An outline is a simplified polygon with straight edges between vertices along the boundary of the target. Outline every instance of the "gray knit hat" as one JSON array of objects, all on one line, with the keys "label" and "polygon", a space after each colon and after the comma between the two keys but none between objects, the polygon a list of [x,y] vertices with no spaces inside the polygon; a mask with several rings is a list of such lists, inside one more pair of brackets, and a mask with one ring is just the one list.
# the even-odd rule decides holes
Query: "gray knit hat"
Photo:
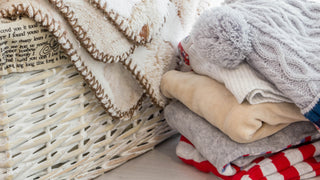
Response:
[{"label": "gray knit hat", "polygon": [[298,106],[303,114],[310,120],[320,126],[320,105],[319,101],[320,95],[320,4],[314,2],[303,0],[239,0],[228,4],[208,10],[201,15],[194,26],[191,35],[194,44],[194,48],[199,54],[203,61],[198,65],[215,64],[223,67],[232,68],[236,68],[239,63],[247,63],[263,75]]}]

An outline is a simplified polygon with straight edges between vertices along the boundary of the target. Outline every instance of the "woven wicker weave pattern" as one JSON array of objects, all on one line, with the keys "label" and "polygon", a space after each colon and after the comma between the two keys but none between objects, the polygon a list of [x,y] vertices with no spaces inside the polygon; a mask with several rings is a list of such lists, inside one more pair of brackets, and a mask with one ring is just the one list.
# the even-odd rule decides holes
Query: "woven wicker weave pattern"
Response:
[{"label": "woven wicker weave pattern", "polygon": [[23,73],[15,73],[0,77],[0,179],[91,179],[122,164],[128,160],[141,154],[151,149],[157,144],[177,132],[170,129],[163,119],[162,110],[151,105],[150,100],[146,99],[141,108],[137,111],[132,119],[127,121],[112,118],[107,114],[91,91],[84,82],[82,78],[72,65],[64,65],[53,69]]}]

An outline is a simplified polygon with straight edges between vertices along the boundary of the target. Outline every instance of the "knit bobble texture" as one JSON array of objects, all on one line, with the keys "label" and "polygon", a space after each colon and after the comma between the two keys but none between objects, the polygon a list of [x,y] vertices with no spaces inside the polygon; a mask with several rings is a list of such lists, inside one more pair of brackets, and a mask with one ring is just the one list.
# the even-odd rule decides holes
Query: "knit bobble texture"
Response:
[{"label": "knit bobble texture", "polygon": [[227,6],[222,6],[220,7],[214,8],[206,11],[202,13],[197,21],[194,26],[191,33],[191,37],[194,43],[194,47],[197,51],[200,56],[204,61],[208,61],[221,67],[231,68],[235,68],[246,58],[246,54],[251,51],[250,32],[250,27],[245,20],[241,13],[238,12],[238,11]]}]

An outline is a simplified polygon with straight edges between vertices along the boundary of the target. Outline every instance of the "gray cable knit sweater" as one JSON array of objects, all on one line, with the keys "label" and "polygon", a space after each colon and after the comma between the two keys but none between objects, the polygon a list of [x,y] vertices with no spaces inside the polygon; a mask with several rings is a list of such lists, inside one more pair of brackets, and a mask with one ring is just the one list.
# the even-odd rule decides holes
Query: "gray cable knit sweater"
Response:
[{"label": "gray cable knit sweater", "polygon": [[194,48],[202,58],[197,59],[196,62],[190,62],[193,69],[202,69],[196,66],[205,66],[214,64],[220,66],[230,68],[235,68],[241,63],[247,63],[268,79],[272,83],[298,106],[303,114],[311,121],[320,126],[320,106],[319,102],[320,94],[320,4],[314,2],[303,0],[237,0],[216,8],[211,9],[203,13],[197,21],[193,28],[191,35],[194,44]]}]

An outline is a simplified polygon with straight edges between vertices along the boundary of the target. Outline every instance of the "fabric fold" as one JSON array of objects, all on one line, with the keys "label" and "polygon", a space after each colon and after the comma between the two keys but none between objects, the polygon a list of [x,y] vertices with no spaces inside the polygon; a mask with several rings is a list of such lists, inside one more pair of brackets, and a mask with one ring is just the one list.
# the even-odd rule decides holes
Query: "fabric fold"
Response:
[{"label": "fabric fold", "polygon": [[319,154],[320,144],[318,140],[310,144],[301,144],[296,147],[284,150],[277,153],[269,154],[255,159],[245,166],[239,166],[232,163],[232,166],[235,170],[235,174],[228,176],[223,175],[218,172],[216,167],[203,157],[190,141],[183,136],[181,136],[180,140],[176,148],[176,152],[178,157],[185,163],[195,167],[200,171],[208,173],[211,172],[215,175],[225,180],[242,180],[249,179],[247,180],[264,179],[268,179],[272,180],[277,179],[282,179],[286,180],[293,179],[306,179],[314,177],[320,175],[320,158]]},{"label": "fabric fold", "polygon": [[[118,29],[129,39],[134,42],[138,44],[144,44],[151,41],[157,34],[160,34],[161,29],[168,18],[168,14],[167,10],[170,3],[169,0],[164,0],[160,1],[156,0],[132,0],[134,1],[120,0],[115,1],[113,0],[93,0],[89,2],[98,8],[105,13],[107,17],[111,19]],[[195,8],[197,6],[192,6]]]},{"label": "fabric fold", "polygon": [[292,103],[292,101],[277,89],[277,88],[261,75],[256,72],[252,67],[245,63],[240,64],[237,68],[233,69],[229,69],[218,66],[214,64],[210,64],[200,65],[202,61],[196,50],[193,45],[193,41],[188,35],[179,43],[180,54],[182,53],[188,57],[188,61],[193,69],[197,74],[205,75],[220,82],[224,84],[229,91],[233,94],[239,104],[244,103],[242,102],[247,101],[251,104],[256,104],[268,102],[287,102]]},{"label": "fabric fold", "polygon": [[9,18],[21,15],[31,19],[47,29],[53,36],[80,73],[84,78],[109,114],[116,118],[130,119],[139,107],[144,97],[148,95],[154,104],[163,107],[167,103],[167,99],[160,93],[160,84],[161,76],[167,71],[175,68],[175,48],[178,42],[185,34],[178,15],[178,7],[170,1],[151,0],[143,1],[138,0],[127,2],[122,0],[116,2],[112,0],[89,1],[85,0],[76,1],[66,0],[12,0],[0,2],[0,18]]},{"label": "fabric fold", "polygon": [[[137,82],[131,74],[123,68],[121,64],[116,64],[112,67],[106,67],[115,70],[121,76],[114,77],[118,82],[116,90],[111,88],[111,82],[106,81],[104,75],[104,69],[108,64],[94,60],[84,47],[80,46],[78,41],[73,31],[64,18],[58,11],[56,11],[50,3],[46,1],[25,1],[15,0],[7,2],[2,2],[0,5],[1,9],[0,13],[0,17],[5,18],[9,18],[13,16],[17,16],[19,14],[25,14],[27,17],[32,19],[48,29],[56,39],[61,47],[65,50],[67,56],[69,56],[71,61],[93,90],[100,101],[112,117],[130,118],[135,110],[138,106],[143,93],[143,91]],[[129,95],[120,93],[119,89],[126,89],[131,92]],[[123,107],[119,104],[125,105]]]},{"label": "fabric fold", "polygon": [[162,93],[169,98],[175,98],[185,105],[192,111],[202,117],[207,121],[225,133],[232,139],[238,142],[245,143],[254,141],[271,135],[287,126],[291,123],[299,121],[308,121],[299,112],[298,108],[294,104],[286,103],[264,103],[252,105],[246,102],[239,104],[231,93],[220,83],[208,77],[199,75],[192,72],[169,71],[162,77],[161,87]]},{"label": "fabric fold", "polygon": [[194,48],[201,57],[197,62],[190,64],[194,70],[199,68],[194,66],[211,66],[211,64],[231,69],[237,68],[241,63],[247,63],[260,74],[276,87],[298,107],[303,115],[315,124],[320,127],[320,68],[319,64],[320,48],[319,42],[320,22],[319,14],[320,8],[320,3],[310,0],[237,0],[232,3],[203,12],[194,25],[190,34],[194,44]]},{"label": "fabric fold", "polygon": [[[268,154],[278,152],[288,148],[288,145],[293,146],[298,145],[303,142],[316,140],[320,138],[320,135],[311,122],[297,122],[292,124],[278,132],[272,135],[251,143],[238,143],[232,140],[225,134],[210,124],[205,120],[189,110],[189,109],[179,102],[172,102],[164,109],[165,117],[169,125],[185,136],[208,161],[216,167],[219,173],[228,176],[232,175],[237,171],[231,166],[231,162],[235,161],[240,158],[250,155],[249,157],[255,156],[255,158]],[[243,163],[244,165],[250,162]]]},{"label": "fabric fold", "polygon": [[[101,61],[110,63],[119,61],[119,60],[128,58],[129,55],[132,54],[136,46],[128,40],[118,28],[114,26],[113,22],[106,18],[104,13],[92,5],[89,1],[83,0],[79,1],[65,0],[49,0],[49,2],[55,6],[58,11],[66,20],[64,23],[68,23],[73,31],[77,39],[93,58],[93,59]],[[83,13],[83,9],[85,9],[87,13]]]}]

